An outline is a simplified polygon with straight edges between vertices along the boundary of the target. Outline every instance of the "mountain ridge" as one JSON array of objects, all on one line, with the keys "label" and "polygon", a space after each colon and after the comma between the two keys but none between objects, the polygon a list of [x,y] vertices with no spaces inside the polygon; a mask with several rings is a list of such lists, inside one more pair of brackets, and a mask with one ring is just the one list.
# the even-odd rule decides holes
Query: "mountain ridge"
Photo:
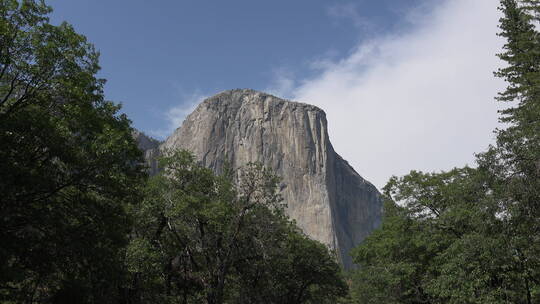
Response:
[{"label": "mountain ridge", "polygon": [[347,252],[359,243],[374,229],[380,225],[382,210],[382,205],[379,192],[371,183],[363,178],[340,156],[334,151],[328,136],[326,114],[322,109],[309,104],[286,100],[261,92],[249,89],[235,89],[219,93],[203,101],[166,140],[156,146],[156,141],[144,152],[152,174],[157,172],[156,156],[169,149],[185,149],[193,152],[201,163],[219,173],[224,163],[229,163],[235,168],[250,162],[259,162],[276,172],[283,180],[282,194],[287,205],[287,213],[307,235],[326,244],[337,252],[340,260],[346,268],[352,268],[352,261]]}]

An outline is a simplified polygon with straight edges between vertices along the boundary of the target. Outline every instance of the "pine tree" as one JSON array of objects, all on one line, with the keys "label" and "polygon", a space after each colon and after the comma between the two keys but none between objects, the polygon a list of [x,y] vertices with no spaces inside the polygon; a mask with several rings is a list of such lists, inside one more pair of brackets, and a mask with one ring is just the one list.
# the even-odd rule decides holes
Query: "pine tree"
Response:
[{"label": "pine tree", "polygon": [[504,79],[507,84],[506,90],[498,94],[497,101],[508,103],[508,107],[500,112],[500,121],[507,125],[497,131],[497,143],[485,153],[479,155],[480,168],[486,171],[492,188],[499,203],[501,215],[505,220],[505,232],[509,247],[514,253],[515,262],[513,266],[515,270],[521,272],[519,284],[524,292],[527,303],[532,303],[540,298],[540,235],[540,34],[538,30],[540,7],[540,2],[536,0],[502,0],[500,8],[503,14],[500,23],[500,35],[507,40],[502,52],[498,55],[500,59],[506,62],[507,66],[498,70],[495,75]]},{"label": "pine tree", "polygon": [[413,171],[403,178],[392,178],[385,188],[387,202],[382,227],[354,251],[355,261],[361,266],[355,277],[355,298],[361,303],[540,303],[540,32],[540,0],[501,0],[500,36],[507,40],[499,57],[508,64],[494,74],[506,81],[508,87],[495,98],[508,106],[500,112],[501,129],[496,130],[497,138],[496,144],[477,156],[478,169],[457,169],[447,172],[426,174]]}]

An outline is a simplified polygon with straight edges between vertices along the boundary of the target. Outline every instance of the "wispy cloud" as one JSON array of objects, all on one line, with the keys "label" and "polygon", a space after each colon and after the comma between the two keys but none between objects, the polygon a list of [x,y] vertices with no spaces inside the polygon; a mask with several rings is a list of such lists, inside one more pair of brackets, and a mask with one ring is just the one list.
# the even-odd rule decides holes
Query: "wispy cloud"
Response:
[{"label": "wispy cloud", "polygon": [[[405,32],[388,34],[360,43],[349,56],[340,60],[316,62],[320,73],[313,79],[277,81],[283,83],[294,99],[318,105],[327,112],[330,136],[336,150],[356,168],[359,173],[380,188],[391,175],[402,175],[413,169],[432,171],[446,169],[467,164],[474,165],[474,153],[482,151],[493,139],[492,131],[497,125],[497,106],[493,98],[503,86],[502,81],[494,78],[492,73],[500,64],[495,55],[500,49],[502,42],[496,35],[499,15],[496,0],[445,0],[426,9],[418,9],[411,12],[416,22]],[[330,10],[333,15],[355,19],[358,14],[344,6]],[[292,83],[297,85],[292,88],[287,87]]]},{"label": "wispy cloud", "polygon": [[295,78],[293,73],[289,70],[283,67],[272,70],[273,75],[270,85],[263,90],[266,92],[284,98],[290,98],[293,91],[296,87]]},{"label": "wispy cloud", "polygon": [[150,135],[162,140],[164,139],[173,133],[175,129],[179,128],[182,124],[187,115],[194,111],[198,104],[199,104],[209,96],[200,93],[199,91],[189,94],[181,93],[179,105],[171,107],[167,111],[163,113],[165,118],[167,121],[167,128],[149,131]]},{"label": "wispy cloud", "polygon": [[360,8],[358,3],[348,2],[344,3],[340,3],[329,6],[327,10],[328,15],[338,21],[345,21],[350,22],[356,27],[363,30],[368,30],[373,27],[373,23],[367,18],[363,16],[360,12]]}]

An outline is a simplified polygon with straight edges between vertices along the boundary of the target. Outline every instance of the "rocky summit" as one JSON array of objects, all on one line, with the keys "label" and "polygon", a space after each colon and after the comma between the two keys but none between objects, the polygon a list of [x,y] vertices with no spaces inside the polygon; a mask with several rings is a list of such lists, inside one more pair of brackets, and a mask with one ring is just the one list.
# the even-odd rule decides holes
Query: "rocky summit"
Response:
[{"label": "rocky summit", "polygon": [[382,209],[380,194],[374,186],[363,178],[343,159],[334,150],[328,137],[326,117],[324,111],[312,105],[284,100],[268,94],[247,89],[238,89],[223,92],[205,100],[189,115],[178,129],[162,143],[156,142],[139,133],[135,134],[139,144],[144,151],[152,173],[157,172],[155,158],[162,151],[170,149],[186,149],[194,153],[203,164],[218,173],[226,162],[234,168],[250,162],[259,162],[271,169],[282,179],[281,193],[287,206],[287,213],[309,237],[326,244],[336,251],[340,260],[346,269],[353,266],[349,251],[358,244],[373,230],[380,225]]}]

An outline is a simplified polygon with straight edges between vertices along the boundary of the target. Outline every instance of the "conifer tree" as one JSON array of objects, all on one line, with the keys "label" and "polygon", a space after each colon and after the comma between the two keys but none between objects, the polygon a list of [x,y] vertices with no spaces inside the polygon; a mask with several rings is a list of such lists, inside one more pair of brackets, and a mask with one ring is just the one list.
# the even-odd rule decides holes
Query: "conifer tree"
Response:
[{"label": "conifer tree", "polygon": [[494,73],[506,81],[508,87],[496,97],[498,101],[506,103],[506,108],[500,112],[501,128],[496,130],[497,142],[485,152],[477,155],[478,168],[466,168],[437,173],[412,172],[401,178],[392,178],[385,188],[386,204],[383,226],[354,251],[353,255],[360,268],[354,277],[355,299],[360,303],[513,303],[540,303],[540,35],[539,31],[540,0],[501,0],[499,9],[504,14],[500,20],[500,36],[507,39],[500,57],[507,65]]}]

